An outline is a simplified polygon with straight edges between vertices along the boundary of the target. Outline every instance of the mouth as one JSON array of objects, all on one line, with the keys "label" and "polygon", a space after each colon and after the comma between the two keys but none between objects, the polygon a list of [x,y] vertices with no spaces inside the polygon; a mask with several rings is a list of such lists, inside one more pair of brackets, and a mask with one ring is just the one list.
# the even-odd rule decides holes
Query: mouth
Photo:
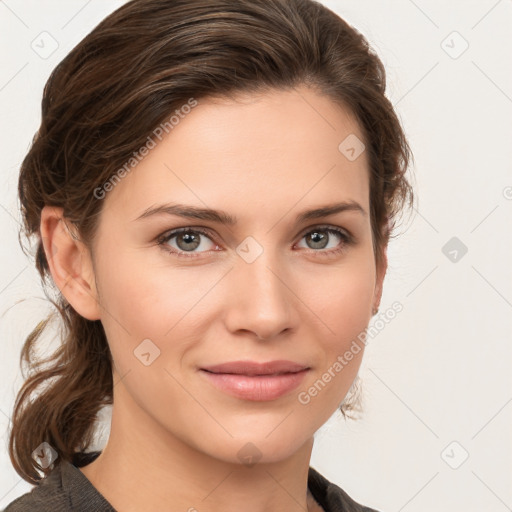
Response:
[{"label": "mouth", "polygon": [[[200,369],[207,372],[218,375],[237,375],[251,377],[270,377],[275,376],[292,374],[299,373],[304,370],[286,372],[266,373],[261,373],[239,372],[215,372],[204,369]],[[304,369],[309,369],[308,367]]]},{"label": "mouth", "polygon": [[290,372],[281,372],[261,374],[255,373],[231,373],[213,372],[202,368],[200,372],[215,389],[224,393],[242,400],[255,401],[269,401],[276,400],[289,394],[299,386],[310,370],[310,368],[306,368],[302,370]]},{"label": "mouth", "polygon": [[234,361],[201,368],[201,369],[210,373],[252,376],[275,376],[293,373],[297,373],[311,368],[307,365],[286,360],[277,360],[261,363],[254,361]]}]

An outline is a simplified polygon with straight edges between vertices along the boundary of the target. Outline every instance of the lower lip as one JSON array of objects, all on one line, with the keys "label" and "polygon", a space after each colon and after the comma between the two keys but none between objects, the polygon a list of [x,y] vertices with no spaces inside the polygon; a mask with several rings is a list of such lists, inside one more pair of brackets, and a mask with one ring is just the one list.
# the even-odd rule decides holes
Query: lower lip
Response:
[{"label": "lower lip", "polygon": [[218,374],[209,372],[205,370],[200,370],[215,387],[231,395],[242,399],[256,401],[267,401],[274,400],[297,388],[304,378],[309,369],[298,372],[269,376],[252,376],[233,374]]}]

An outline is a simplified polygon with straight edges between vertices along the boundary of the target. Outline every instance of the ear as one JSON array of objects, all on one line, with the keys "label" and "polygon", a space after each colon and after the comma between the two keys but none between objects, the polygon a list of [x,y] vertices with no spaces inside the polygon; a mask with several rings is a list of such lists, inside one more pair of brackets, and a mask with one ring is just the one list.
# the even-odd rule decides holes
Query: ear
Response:
[{"label": "ear", "polygon": [[71,223],[64,218],[62,208],[53,206],[44,206],[41,213],[40,231],[49,268],[56,285],[75,311],[88,320],[100,320],[100,306],[94,277],[94,270],[89,249],[80,239],[78,231]]},{"label": "ear", "polygon": [[387,254],[387,243],[381,250],[381,260],[380,264],[376,268],[376,280],[374,296],[373,307],[374,309],[378,309],[381,300],[383,289],[383,284],[387,269],[388,265]]}]

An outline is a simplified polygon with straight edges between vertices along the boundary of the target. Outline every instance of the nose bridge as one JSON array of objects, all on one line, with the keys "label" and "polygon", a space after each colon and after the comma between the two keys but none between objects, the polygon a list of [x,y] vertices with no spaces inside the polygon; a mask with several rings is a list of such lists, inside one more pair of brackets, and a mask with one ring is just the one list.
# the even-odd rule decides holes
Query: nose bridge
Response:
[{"label": "nose bridge", "polygon": [[283,272],[282,268],[281,261],[276,251],[269,247],[258,246],[252,241],[245,242],[249,248],[249,252],[243,252],[245,247],[241,244],[237,250],[240,258],[237,264],[237,274],[241,284],[245,285],[243,294],[252,297],[253,301],[257,300],[261,307],[270,302],[281,301],[285,299],[286,291],[282,281],[283,277],[279,278],[279,274]]},{"label": "nose bridge", "polygon": [[238,256],[232,276],[236,290],[230,316],[230,329],[236,329],[251,330],[260,337],[270,337],[291,326],[292,318],[290,296],[291,292],[286,285],[286,278],[282,260],[276,250],[264,246],[251,237],[247,237],[237,248]]}]

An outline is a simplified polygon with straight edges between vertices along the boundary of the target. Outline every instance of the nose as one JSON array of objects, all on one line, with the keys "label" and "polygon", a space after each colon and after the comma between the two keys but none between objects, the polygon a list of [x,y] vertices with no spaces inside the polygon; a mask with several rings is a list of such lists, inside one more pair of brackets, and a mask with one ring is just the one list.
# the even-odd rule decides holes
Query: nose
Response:
[{"label": "nose", "polygon": [[229,302],[225,319],[227,328],[234,333],[242,331],[251,333],[261,340],[273,338],[286,331],[296,329],[299,313],[296,308],[297,300],[293,292],[293,286],[290,282],[290,273],[278,262],[278,258],[272,255],[270,250],[265,250],[254,261],[248,262],[241,257],[237,259],[235,266],[229,275]]}]

